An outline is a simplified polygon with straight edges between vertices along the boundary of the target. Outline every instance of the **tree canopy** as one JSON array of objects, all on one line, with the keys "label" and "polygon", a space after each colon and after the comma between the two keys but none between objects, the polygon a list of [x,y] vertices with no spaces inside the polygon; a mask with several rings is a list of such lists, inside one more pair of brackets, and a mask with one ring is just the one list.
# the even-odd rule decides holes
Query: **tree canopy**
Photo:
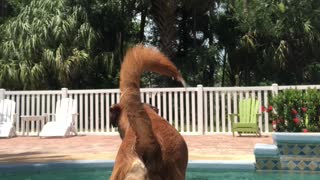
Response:
[{"label": "tree canopy", "polygon": [[[64,87],[76,89],[93,88],[116,88],[118,84],[118,79],[121,62],[127,48],[137,43],[151,44],[160,48],[178,67],[190,85],[202,84],[206,86],[239,86],[279,84],[314,84],[320,82],[320,26],[319,22],[320,4],[319,0],[304,0],[300,1],[282,0],[106,0],[5,0],[0,2],[0,87],[8,89],[57,89]],[[142,80],[143,86],[176,86],[174,82],[146,72]]]}]

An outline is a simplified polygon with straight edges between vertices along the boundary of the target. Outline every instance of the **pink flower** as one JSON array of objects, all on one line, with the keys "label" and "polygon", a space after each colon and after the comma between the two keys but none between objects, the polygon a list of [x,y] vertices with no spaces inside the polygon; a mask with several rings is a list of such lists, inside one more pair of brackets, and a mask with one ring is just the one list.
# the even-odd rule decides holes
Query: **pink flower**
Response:
[{"label": "pink flower", "polygon": [[295,109],[292,109],[291,112],[294,116],[295,115],[298,113]]},{"label": "pink flower", "polygon": [[301,130],[305,133],[306,133],[309,131],[305,128]]},{"label": "pink flower", "polygon": [[306,113],[307,112],[307,108],[306,107],[302,107],[301,109],[303,113]]},{"label": "pink flower", "polygon": [[293,121],[296,125],[297,124],[300,122],[299,117],[298,119],[297,117],[293,119]]},{"label": "pink flower", "polygon": [[270,105],[266,111],[269,112],[271,112],[273,109],[272,105],[271,107]]},{"label": "pink flower", "polygon": [[261,106],[261,112],[265,112],[266,110],[267,109],[263,106]]},{"label": "pink flower", "polygon": [[282,119],[278,119],[277,122],[277,124],[284,123],[284,120]]}]

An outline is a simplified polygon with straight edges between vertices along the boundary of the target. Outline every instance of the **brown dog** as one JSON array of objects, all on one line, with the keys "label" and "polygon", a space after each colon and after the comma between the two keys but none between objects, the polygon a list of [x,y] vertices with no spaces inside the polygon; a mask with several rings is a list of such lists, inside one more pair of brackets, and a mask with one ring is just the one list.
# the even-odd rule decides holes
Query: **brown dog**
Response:
[{"label": "brown dog", "polygon": [[[180,135],[175,128],[174,128],[164,119],[157,114],[158,110],[157,108],[147,104],[144,104],[144,108],[151,120],[152,128],[154,133],[156,137],[159,141],[162,152],[162,157],[164,162],[164,166],[169,168],[165,169],[164,175],[166,175],[166,179],[185,179],[185,173],[187,165],[188,157],[188,152],[187,147],[183,139]],[[129,129],[127,118],[123,118],[124,114],[121,114],[121,109],[119,104],[114,104],[110,109],[110,119],[113,127],[117,127],[121,138],[123,139],[128,127]],[[167,133],[162,133],[163,130]]]},{"label": "brown dog", "polygon": [[183,78],[174,65],[170,61],[170,60],[157,50],[153,48],[149,48],[139,45],[128,51],[121,66],[120,77],[120,86],[121,96],[120,103],[112,107],[110,110],[111,119],[119,119],[113,122],[118,122],[120,135],[123,139],[116,158],[111,178],[112,180],[133,179],[137,179],[141,180],[146,179],[155,180],[159,179],[168,180],[178,180],[185,179],[185,175],[188,159],[188,152],[186,143],[178,131],[156,113],[153,108],[140,102],[140,76],[145,71],[151,71],[170,76],[183,83]]},{"label": "brown dog", "polygon": [[[115,128],[118,128],[118,131],[120,135],[121,139],[123,139],[125,134],[126,129],[127,129],[129,124],[128,121],[123,121],[119,122],[120,119],[121,109],[119,105],[120,104],[115,104],[111,106],[109,110],[110,113],[109,114],[110,125]],[[144,106],[149,106],[147,107],[145,107],[146,112],[149,108],[148,107],[149,107],[157,113],[158,115],[159,109],[149,104],[144,104]]]}]

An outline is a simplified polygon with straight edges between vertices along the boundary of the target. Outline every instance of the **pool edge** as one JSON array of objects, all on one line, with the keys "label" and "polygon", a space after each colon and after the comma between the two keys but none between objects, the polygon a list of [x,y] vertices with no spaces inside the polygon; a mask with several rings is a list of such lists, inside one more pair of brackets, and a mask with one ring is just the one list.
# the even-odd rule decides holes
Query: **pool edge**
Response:
[{"label": "pool edge", "polygon": [[[53,162],[26,163],[10,164],[0,164],[0,170],[18,169],[22,169],[26,168],[30,170],[35,169],[39,169],[65,168],[69,167],[78,168],[93,167],[91,166],[98,167],[102,167],[109,168],[113,167],[114,160],[67,160],[69,161]],[[198,168],[214,170],[238,170],[255,171],[255,161],[239,160],[190,160],[188,163],[188,169],[194,169]]]}]

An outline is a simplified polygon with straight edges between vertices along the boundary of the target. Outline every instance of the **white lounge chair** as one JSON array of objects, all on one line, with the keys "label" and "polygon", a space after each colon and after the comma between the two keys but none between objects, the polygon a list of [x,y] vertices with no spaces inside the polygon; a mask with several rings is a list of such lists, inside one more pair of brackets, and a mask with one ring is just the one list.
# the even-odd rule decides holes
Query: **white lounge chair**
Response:
[{"label": "white lounge chair", "polygon": [[15,109],[15,104],[17,104],[13,101],[8,99],[5,99],[0,101],[0,137],[11,137],[15,135],[15,126],[14,126],[16,118]]},{"label": "white lounge chair", "polygon": [[[78,114],[77,113],[77,101],[70,98],[64,98],[62,99],[57,101],[56,109],[56,113],[52,115],[54,115],[53,121],[49,122],[46,123],[39,134],[40,137],[47,137],[60,136],[64,137],[72,134],[77,135],[76,129],[75,126],[75,122]],[[47,121],[49,120],[49,116],[53,114],[47,114]]]}]

